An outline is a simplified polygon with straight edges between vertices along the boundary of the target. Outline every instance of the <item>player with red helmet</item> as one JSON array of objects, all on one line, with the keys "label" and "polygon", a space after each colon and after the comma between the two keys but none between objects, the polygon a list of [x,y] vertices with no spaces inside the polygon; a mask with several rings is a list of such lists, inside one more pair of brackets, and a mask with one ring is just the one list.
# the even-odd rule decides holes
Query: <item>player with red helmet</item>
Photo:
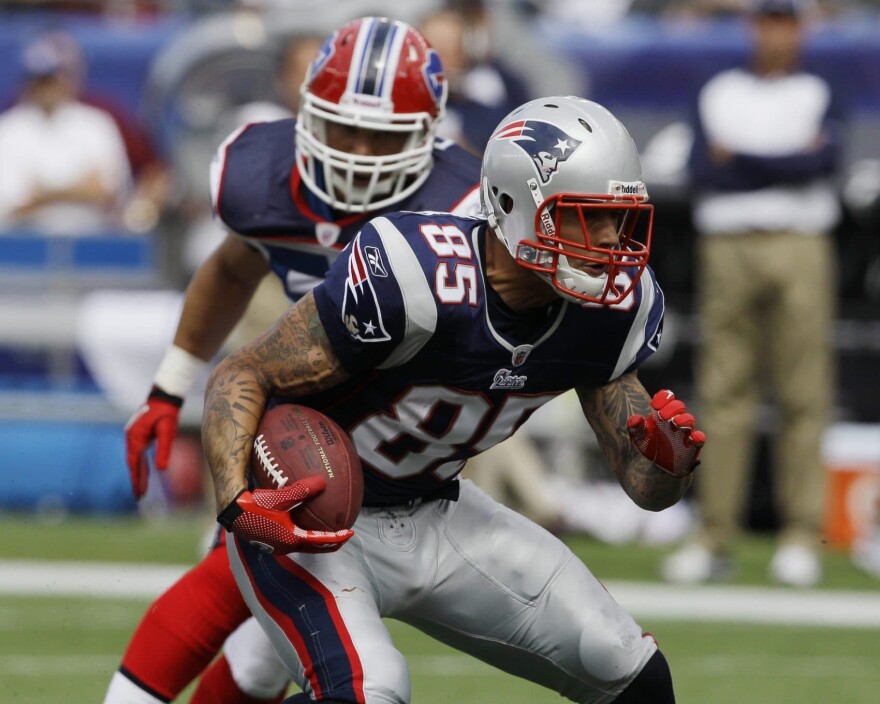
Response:
[{"label": "player with red helmet", "polygon": [[[369,218],[394,210],[475,212],[479,206],[479,160],[450,142],[434,137],[445,107],[446,85],[438,55],[417,31],[406,23],[368,16],[348,23],[328,37],[311,65],[302,89],[302,103],[296,119],[248,125],[236,131],[220,146],[210,172],[214,212],[229,231],[224,241],[197,271],[188,288],[173,344],[160,364],[149,397],[125,427],[132,488],[139,499],[148,487],[147,449],[156,441],[156,468],[167,469],[183,397],[237,323],[263,277],[270,271],[279,276],[290,299],[295,301],[323,279],[332,262]],[[140,704],[171,701],[209,664],[232,632],[243,626],[202,680],[191,701],[216,704],[279,701],[288,681],[258,627],[247,621],[250,614],[235,583],[221,542],[207,556],[153,603],[135,633],[108,690],[104,704]]]}]

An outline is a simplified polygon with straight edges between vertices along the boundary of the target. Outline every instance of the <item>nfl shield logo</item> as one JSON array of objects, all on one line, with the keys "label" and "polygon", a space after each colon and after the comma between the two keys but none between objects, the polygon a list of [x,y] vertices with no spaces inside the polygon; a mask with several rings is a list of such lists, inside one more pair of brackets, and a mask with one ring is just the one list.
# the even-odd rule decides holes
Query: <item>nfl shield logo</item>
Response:
[{"label": "nfl shield logo", "polygon": [[337,241],[341,231],[340,227],[334,223],[326,222],[321,222],[316,224],[316,236],[319,244],[326,248],[332,247]]},{"label": "nfl shield logo", "polygon": [[512,366],[521,366],[527,359],[533,348],[532,345],[525,344],[516,347],[512,353]]}]

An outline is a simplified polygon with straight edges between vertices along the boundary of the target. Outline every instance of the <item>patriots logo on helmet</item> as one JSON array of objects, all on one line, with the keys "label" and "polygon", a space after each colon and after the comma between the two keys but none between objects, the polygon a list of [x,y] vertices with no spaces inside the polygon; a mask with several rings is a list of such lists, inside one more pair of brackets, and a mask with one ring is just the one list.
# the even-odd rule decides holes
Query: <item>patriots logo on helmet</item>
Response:
[{"label": "patriots logo on helmet", "polygon": [[436,103],[440,104],[444,93],[445,85],[445,77],[443,68],[438,54],[435,50],[431,49],[427,52],[427,60],[422,70],[423,75]]},{"label": "patriots logo on helmet", "polygon": [[578,148],[582,142],[572,137],[559,127],[551,123],[537,120],[519,120],[505,125],[496,131],[491,139],[505,139],[514,142],[530,156],[540,179],[542,184],[549,183],[561,163],[567,160]]}]

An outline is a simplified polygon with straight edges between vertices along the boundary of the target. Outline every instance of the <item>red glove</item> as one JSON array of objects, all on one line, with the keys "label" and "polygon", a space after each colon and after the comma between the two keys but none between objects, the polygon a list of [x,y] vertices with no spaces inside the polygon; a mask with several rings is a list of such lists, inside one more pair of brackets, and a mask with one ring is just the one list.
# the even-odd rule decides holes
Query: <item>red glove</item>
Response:
[{"label": "red glove", "polygon": [[244,490],[218,515],[218,522],[235,535],[266,552],[284,554],[295,552],[332,552],[340,548],[354,533],[350,529],[333,532],[305,530],[295,526],[290,512],[307,499],[321,493],[327,485],[324,476],[313,476],[296,482],[283,489],[268,489]]},{"label": "red glove", "polygon": [[663,390],[656,393],[651,402],[652,411],[648,417],[633,415],[628,419],[627,428],[631,439],[641,453],[662,470],[676,477],[683,477],[691,473],[699,463],[700,451],[706,440],[705,433],[695,429],[695,417],[686,411],[685,403],[676,399],[670,390]]},{"label": "red glove", "polygon": [[127,453],[127,460],[133,492],[136,499],[140,499],[147,490],[149,474],[149,464],[147,460],[147,451],[155,438],[157,441],[156,468],[163,471],[168,467],[172,445],[177,433],[180,409],[184,399],[166,393],[154,386],[145,404],[139,408],[125,425]]}]

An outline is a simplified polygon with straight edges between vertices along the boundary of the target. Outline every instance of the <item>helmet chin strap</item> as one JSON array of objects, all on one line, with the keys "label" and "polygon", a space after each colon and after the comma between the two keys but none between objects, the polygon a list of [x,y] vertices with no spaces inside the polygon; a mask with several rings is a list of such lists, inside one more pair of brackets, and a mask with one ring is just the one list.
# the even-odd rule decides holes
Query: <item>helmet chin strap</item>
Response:
[{"label": "helmet chin strap", "polygon": [[507,249],[510,250],[507,240],[500,228],[499,222],[489,196],[488,180],[484,177],[481,184],[482,196],[482,203],[485,209],[486,213],[487,222],[490,227],[498,238],[502,241]]},{"label": "helmet chin strap", "polygon": [[592,276],[572,268],[566,256],[560,254],[558,267],[555,275],[558,282],[566,289],[576,293],[593,297],[598,297],[604,293],[608,284],[608,273],[605,272],[599,276]]},{"label": "helmet chin strap", "polygon": [[538,183],[536,179],[532,178],[527,180],[528,188],[536,207],[536,210],[541,211],[541,222],[544,227],[546,234],[552,237],[556,235],[556,228],[551,215],[543,206],[545,199]]}]

